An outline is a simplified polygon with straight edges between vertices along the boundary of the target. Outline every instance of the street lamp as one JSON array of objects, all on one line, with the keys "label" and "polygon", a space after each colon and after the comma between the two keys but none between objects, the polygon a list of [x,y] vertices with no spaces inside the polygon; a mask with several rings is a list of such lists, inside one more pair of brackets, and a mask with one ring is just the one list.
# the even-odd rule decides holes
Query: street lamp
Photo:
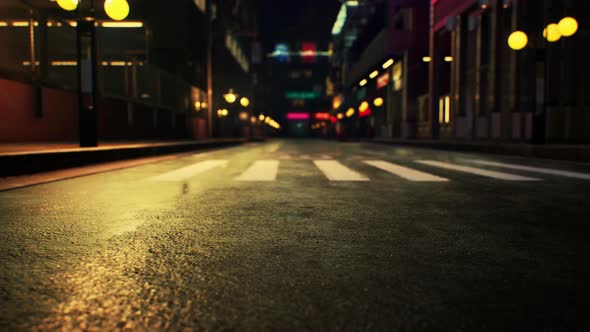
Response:
[{"label": "street lamp", "polygon": [[244,107],[248,107],[250,103],[249,99],[245,97],[242,97],[240,100],[240,104]]},{"label": "street lamp", "polygon": [[[72,0],[57,0],[57,5],[67,11],[72,11],[77,10],[78,14],[77,25],[76,51],[77,57],[78,98],[79,120],[79,145],[82,147],[96,147],[98,144],[98,112],[97,79],[98,75],[97,71],[96,26],[94,4],[93,0]],[[105,12],[111,19],[119,21],[125,19],[129,13],[129,5],[126,0],[107,0],[103,3]]]},{"label": "street lamp", "polygon": [[[542,103],[533,116],[533,135],[532,139],[533,143],[545,143],[546,121],[546,108],[548,91],[547,86],[548,69],[547,52],[547,43],[543,43],[542,47],[536,47],[537,52],[541,54],[544,63],[543,76],[543,88],[542,92],[543,96]],[[572,17],[564,17],[557,23],[549,23],[543,30],[543,36],[546,41],[550,43],[557,42],[563,37],[571,37],[578,31],[578,23],[576,19]],[[528,36],[523,31],[516,31],[511,33],[508,39],[508,44],[510,48],[516,51],[520,51],[526,47],[528,43]]]},{"label": "street lamp", "polygon": [[224,99],[227,103],[232,104],[236,101],[238,96],[233,92],[233,89],[230,89],[228,93],[224,94]]},{"label": "street lamp", "polygon": [[104,8],[107,15],[114,20],[118,21],[123,20],[128,16],[130,10],[128,2],[125,0],[106,0],[104,4]]},{"label": "street lamp", "polygon": [[67,11],[71,11],[75,10],[78,6],[78,0],[57,0],[58,5],[63,9]]},{"label": "street lamp", "polygon": [[[118,21],[123,20],[128,16],[130,9],[129,5],[127,0],[106,0],[104,3],[104,9],[107,16],[114,20]],[[58,6],[67,11],[73,11],[77,9],[80,2],[80,0],[57,0]]]},{"label": "street lamp", "polygon": [[379,107],[381,107],[384,103],[384,99],[380,97],[376,98],[373,102],[374,106]]},{"label": "street lamp", "polygon": [[516,31],[512,33],[511,33],[508,39],[508,44],[511,49],[516,50],[522,50],[528,43],[528,38],[526,34],[522,31]]}]

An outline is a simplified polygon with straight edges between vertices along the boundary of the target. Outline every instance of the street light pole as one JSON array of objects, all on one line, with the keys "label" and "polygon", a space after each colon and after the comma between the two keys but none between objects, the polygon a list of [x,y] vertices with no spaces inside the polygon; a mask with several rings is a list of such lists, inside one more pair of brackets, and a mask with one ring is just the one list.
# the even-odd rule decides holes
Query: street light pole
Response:
[{"label": "street light pole", "polygon": [[212,0],[208,0],[207,3],[207,12],[208,29],[207,52],[207,92],[208,106],[207,110],[208,120],[208,133],[209,139],[213,137],[213,71],[213,21],[215,18],[215,10],[214,5]]},{"label": "street light pole", "polygon": [[95,27],[95,17],[93,1],[82,1],[78,7],[77,34],[76,46],[77,52],[78,99],[79,119],[79,141],[80,147],[96,147],[98,143],[97,112],[97,57]]}]

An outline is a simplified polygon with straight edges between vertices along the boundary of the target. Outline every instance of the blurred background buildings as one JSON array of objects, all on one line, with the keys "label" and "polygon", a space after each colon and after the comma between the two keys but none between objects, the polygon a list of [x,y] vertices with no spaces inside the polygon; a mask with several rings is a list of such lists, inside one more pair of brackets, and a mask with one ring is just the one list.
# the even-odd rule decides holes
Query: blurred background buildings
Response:
[{"label": "blurred background buildings", "polygon": [[[66,11],[52,0],[2,0],[0,10],[0,142],[43,141],[74,141],[95,130],[97,140],[205,139],[215,137],[261,137],[269,133],[290,137],[335,137],[342,139],[428,140],[545,143],[590,143],[590,119],[588,86],[589,66],[583,47],[589,42],[588,17],[590,2],[570,0],[346,0],[332,0],[277,3],[269,0],[186,0],[166,1],[128,0],[130,11],[125,19],[117,22],[106,15],[103,0],[81,0],[78,10]],[[89,52],[77,38],[85,21],[94,21],[96,60],[82,56]],[[527,39],[523,47],[510,48],[508,40],[514,31],[521,31]],[[576,29],[563,20],[566,16],[575,19]],[[82,55],[78,60],[78,45]]]}]

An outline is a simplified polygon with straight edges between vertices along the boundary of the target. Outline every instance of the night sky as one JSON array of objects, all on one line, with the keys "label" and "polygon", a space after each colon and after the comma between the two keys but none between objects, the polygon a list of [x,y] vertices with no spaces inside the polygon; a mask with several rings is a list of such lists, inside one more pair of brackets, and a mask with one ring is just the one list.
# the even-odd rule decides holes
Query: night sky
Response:
[{"label": "night sky", "polygon": [[303,0],[293,1],[261,0],[260,32],[261,36],[261,40],[266,50],[272,50],[276,42],[302,41],[309,41],[316,42],[320,48],[329,42],[331,30],[341,4],[339,0]]}]

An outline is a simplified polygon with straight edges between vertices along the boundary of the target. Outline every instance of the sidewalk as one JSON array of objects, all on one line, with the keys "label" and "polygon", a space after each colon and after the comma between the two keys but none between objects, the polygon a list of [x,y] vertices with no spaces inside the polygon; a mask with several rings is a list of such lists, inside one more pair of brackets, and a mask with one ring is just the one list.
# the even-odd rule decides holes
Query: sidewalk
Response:
[{"label": "sidewalk", "polygon": [[393,139],[385,139],[377,138],[371,141],[375,143],[426,148],[470,152],[511,155],[560,160],[565,160],[586,162],[590,162],[590,145],[583,145],[551,144],[539,145],[520,143],[494,142],[474,142],[450,140],[445,140]]},{"label": "sidewalk", "polygon": [[89,148],[81,148],[73,142],[45,143],[0,144],[0,177],[28,174],[82,166],[101,163],[184,152],[203,149],[230,146],[244,143],[248,141],[242,138],[236,139],[217,139],[194,141],[156,141],[134,142],[109,142],[99,143],[99,147]]}]

